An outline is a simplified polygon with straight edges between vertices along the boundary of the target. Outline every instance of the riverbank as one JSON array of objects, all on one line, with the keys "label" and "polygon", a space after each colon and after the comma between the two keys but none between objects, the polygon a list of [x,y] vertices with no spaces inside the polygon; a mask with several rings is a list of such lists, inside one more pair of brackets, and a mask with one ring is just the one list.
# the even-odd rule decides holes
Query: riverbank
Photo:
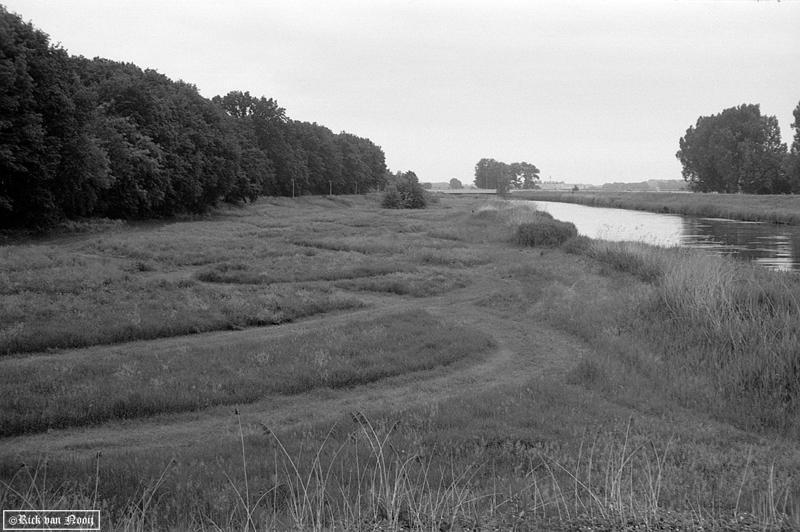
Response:
[{"label": "riverbank", "polygon": [[629,209],[660,213],[679,214],[693,216],[796,225],[800,225],[800,196],[792,195],[760,195],[650,192],[581,192],[526,191],[513,193],[513,198],[543,201],[574,203],[590,206]]},{"label": "riverbank", "polygon": [[150,228],[111,227],[105,232],[0,248],[0,292],[4,305],[0,377],[0,507],[99,508],[107,530],[615,530],[619,529],[794,530],[800,523],[800,464],[797,371],[792,354],[800,350],[800,287],[781,274],[682,250],[572,238],[560,246],[522,246],[512,243],[517,227],[543,220],[528,204],[452,196],[421,212],[379,209],[379,198],[277,198],[219,211],[207,220],[157,225]]}]

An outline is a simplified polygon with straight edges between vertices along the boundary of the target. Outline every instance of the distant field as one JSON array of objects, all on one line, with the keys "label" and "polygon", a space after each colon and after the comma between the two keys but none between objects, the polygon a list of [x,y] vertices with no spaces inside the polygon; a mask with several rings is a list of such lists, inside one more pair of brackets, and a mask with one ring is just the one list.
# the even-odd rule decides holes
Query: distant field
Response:
[{"label": "distant field", "polygon": [[706,217],[800,225],[800,196],[790,195],[754,195],[732,194],[679,193],[657,192],[569,192],[527,191],[513,194],[516,199],[526,199],[574,203],[595,206],[630,209],[661,213],[670,213]]},{"label": "distant field", "polygon": [[201,220],[140,224],[93,222],[66,234],[16,240],[0,249],[0,507],[8,508],[97,508],[108,530],[616,530],[620,529],[789,530],[800,528],[800,369],[800,282],[792,276],[690,251],[580,238],[528,205],[487,198],[444,195],[439,203],[420,211],[383,210],[378,196],[269,198],[241,207],[226,207]]}]

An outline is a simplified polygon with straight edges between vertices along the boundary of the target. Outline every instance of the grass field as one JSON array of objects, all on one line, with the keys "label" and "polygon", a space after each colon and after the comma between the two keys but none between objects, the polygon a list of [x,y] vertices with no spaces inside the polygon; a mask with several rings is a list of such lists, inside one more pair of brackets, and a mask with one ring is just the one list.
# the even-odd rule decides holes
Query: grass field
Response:
[{"label": "grass field", "polygon": [[794,195],[768,195],[638,192],[587,192],[569,193],[545,191],[515,193],[513,198],[574,203],[592,206],[631,209],[660,213],[680,214],[693,216],[796,225],[800,225],[800,198]]},{"label": "grass field", "polygon": [[[794,530],[800,525],[800,285],[793,275],[694,252],[575,238],[539,239],[538,224],[548,235],[554,222],[530,205],[452,196],[423,211],[382,210],[377,197],[285,198],[221,209],[205,219],[161,224],[96,224],[45,238],[17,238],[0,249],[0,505],[4,509],[100,509],[104,530],[613,530]],[[519,226],[537,238],[520,238]]]}]

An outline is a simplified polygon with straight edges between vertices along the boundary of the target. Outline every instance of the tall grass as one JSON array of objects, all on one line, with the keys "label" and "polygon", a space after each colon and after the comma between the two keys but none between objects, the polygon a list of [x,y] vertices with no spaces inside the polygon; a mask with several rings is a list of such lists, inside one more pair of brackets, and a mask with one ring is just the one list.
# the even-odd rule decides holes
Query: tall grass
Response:
[{"label": "tall grass", "polygon": [[297,394],[318,388],[345,388],[376,381],[391,376],[434,368],[482,354],[494,346],[493,340],[477,331],[445,323],[422,311],[393,314],[367,321],[320,329],[300,335],[281,336],[266,344],[259,338],[189,347],[182,345],[145,349],[140,346],[110,351],[99,349],[85,353],[0,360],[0,436],[4,437],[72,426],[94,424],[113,419],[141,418],[158,414],[200,410],[217,405],[253,402],[267,396]]},{"label": "tall grass", "polygon": [[764,195],[680,193],[616,192],[589,192],[571,193],[547,192],[524,192],[514,196],[541,201],[550,201],[581,204],[591,206],[619,208],[704,217],[767,222],[796,225],[800,225],[800,199],[791,195]]},{"label": "tall grass", "polygon": [[[791,273],[770,271],[753,264],[741,262],[731,258],[678,248],[666,249],[638,243],[595,241],[587,252],[612,270],[633,275],[651,287],[637,291],[626,308],[617,308],[618,322],[628,324],[614,334],[631,336],[630,349],[650,351],[646,358],[651,372],[661,371],[665,381],[686,404],[702,405],[721,418],[748,429],[766,429],[796,435],[800,433],[800,281]],[[692,391],[686,386],[691,382],[696,383]]]},{"label": "tall grass", "polygon": [[[53,465],[41,462],[0,482],[0,504],[3,508],[58,509],[73,503],[84,509],[100,509],[104,530],[287,530],[310,531],[337,530],[613,530],[630,528],[650,530],[731,529],[789,530],[798,523],[790,481],[778,475],[774,465],[757,465],[751,449],[743,462],[729,463],[731,480],[721,493],[703,493],[723,504],[715,510],[690,497],[692,489],[685,485],[685,471],[694,467],[689,460],[705,463],[711,456],[686,456],[687,445],[673,436],[660,443],[651,440],[629,420],[612,428],[585,431],[578,446],[565,449],[554,446],[517,443],[513,446],[455,446],[449,450],[421,448],[409,443],[409,432],[396,417],[394,423],[354,411],[331,428],[306,429],[302,438],[261,425],[257,436],[236,409],[233,427],[237,439],[226,440],[229,448],[216,450],[215,466],[200,460],[168,459],[165,466],[152,469],[151,479],[138,487],[128,486],[128,498],[112,499],[102,496],[111,470],[101,466],[99,454],[86,473],[91,482],[54,486],[48,476],[58,477]],[[428,421],[441,424],[434,414]]]}]

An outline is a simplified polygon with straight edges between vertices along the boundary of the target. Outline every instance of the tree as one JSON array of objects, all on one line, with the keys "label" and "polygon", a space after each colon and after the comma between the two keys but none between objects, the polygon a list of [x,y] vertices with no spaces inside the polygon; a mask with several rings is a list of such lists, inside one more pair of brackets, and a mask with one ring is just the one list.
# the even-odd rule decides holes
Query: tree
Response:
[{"label": "tree", "polygon": [[450,188],[455,190],[464,188],[463,185],[460,180],[456,179],[457,178],[454,178],[450,179],[449,184]]},{"label": "tree", "polygon": [[496,189],[498,193],[505,193],[511,188],[533,189],[539,178],[540,170],[532,164],[525,162],[517,162],[508,164],[491,159],[484,158],[479,161],[475,170],[475,185],[479,188]]},{"label": "tree", "polygon": [[699,118],[696,125],[688,129],[685,136],[680,139],[680,149],[676,155],[683,167],[682,173],[691,191],[706,192],[768,194],[790,193],[790,185],[783,168],[787,145],[781,143],[778,121],[774,116],[762,116],[759,105],[744,105],[724,110],[720,114]]},{"label": "tree", "polygon": [[791,126],[794,130],[794,139],[790,150],[785,159],[784,170],[791,185],[792,193],[800,193],[800,102],[793,111],[794,121]]},{"label": "tree", "polygon": [[490,158],[483,158],[477,164],[475,170],[475,178],[474,182],[477,188],[486,189],[497,189],[498,192],[502,193],[506,191],[508,186],[508,180],[511,173],[508,169],[506,164]]},{"label": "tree", "polygon": [[535,165],[525,162],[518,163],[512,163],[509,167],[511,174],[511,182],[515,189],[533,189],[536,183],[540,179],[539,175],[540,171]]},{"label": "tree", "polygon": [[93,130],[96,115],[91,93],[83,87],[65,50],[50,45],[48,36],[0,5],[0,227],[23,226],[49,226],[65,216],[80,216],[88,214],[96,207],[99,192],[109,186],[108,161]]}]

